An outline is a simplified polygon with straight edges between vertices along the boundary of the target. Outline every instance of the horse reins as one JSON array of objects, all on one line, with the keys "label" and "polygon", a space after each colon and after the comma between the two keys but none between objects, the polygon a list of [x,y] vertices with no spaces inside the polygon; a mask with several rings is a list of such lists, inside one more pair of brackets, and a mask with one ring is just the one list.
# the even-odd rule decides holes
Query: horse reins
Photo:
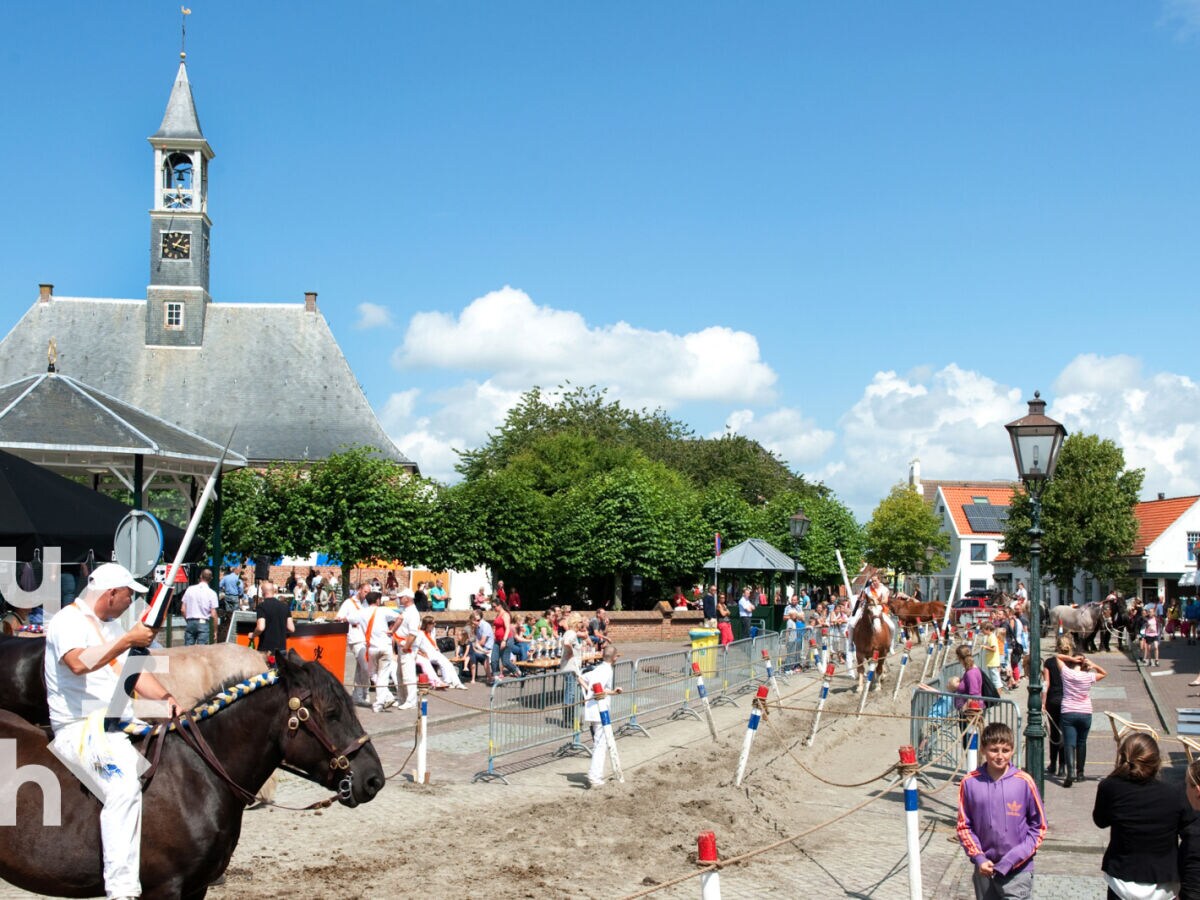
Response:
[{"label": "horse reins", "polygon": [[[345,802],[352,800],[353,776],[350,757],[372,740],[366,731],[339,752],[306,704],[312,700],[311,690],[305,687],[287,701],[291,714],[287,720],[288,738],[294,737],[304,726],[330,755],[329,762],[330,769],[345,773],[338,783],[336,798]],[[144,776],[144,782],[147,786],[158,767],[167,732],[173,728],[180,736],[230,789],[241,800],[248,805],[261,802],[257,794],[240,785],[227,771],[197,727],[198,720],[193,710],[182,714],[176,710],[169,725],[158,726],[157,732],[159,739],[153,748],[151,764]],[[283,760],[277,767],[324,787],[316,777]],[[303,807],[290,807],[271,801],[271,805],[285,809],[301,811],[326,808],[332,804],[334,798],[327,798]]]}]

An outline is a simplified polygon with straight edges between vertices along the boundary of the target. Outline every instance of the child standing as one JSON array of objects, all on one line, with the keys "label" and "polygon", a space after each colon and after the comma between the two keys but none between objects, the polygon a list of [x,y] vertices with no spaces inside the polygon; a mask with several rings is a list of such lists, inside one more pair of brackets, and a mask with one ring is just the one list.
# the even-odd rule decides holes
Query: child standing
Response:
[{"label": "child standing", "polygon": [[992,622],[988,621],[982,624],[983,635],[982,648],[984,652],[984,668],[991,679],[993,684],[998,692],[1003,689],[1004,685],[1001,679],[1000,669],[1002,662],[1002,654],[999,640]]},{"label": "child standing", "polygon": [[1014,747],[1014,737],[1011,728],[995,721],[985,728],[981,740],[985,764],[966,775],[960,785],[957,824],[958,838],[975,868],[973,880],[976,900],[1014,900],[1033,897],[1033,858],[1045,835],[1047,826],[1040,796],[1031,776],[1011,764]]}]

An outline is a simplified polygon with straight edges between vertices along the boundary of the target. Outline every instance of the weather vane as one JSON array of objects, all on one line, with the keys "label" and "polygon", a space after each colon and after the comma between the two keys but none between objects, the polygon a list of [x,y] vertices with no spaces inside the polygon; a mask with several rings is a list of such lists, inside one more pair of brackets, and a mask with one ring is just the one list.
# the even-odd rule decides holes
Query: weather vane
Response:
[{"label": "weather vane", "polygon": [[181,6],[181,52],[180,54],[181,60],[186,59],[186,17],[191,14],[191,10],[187,7]]}]

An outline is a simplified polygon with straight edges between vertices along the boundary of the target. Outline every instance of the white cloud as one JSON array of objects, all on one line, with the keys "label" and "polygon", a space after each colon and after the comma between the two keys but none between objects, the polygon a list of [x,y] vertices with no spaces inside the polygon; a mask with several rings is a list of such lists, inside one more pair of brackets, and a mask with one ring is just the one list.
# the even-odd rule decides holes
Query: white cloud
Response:
[{"label": "white cloud", "polygon": [[353,327],[360,330],[384,327],[390,327],[393,323],[390,310],[383,306],[368,302],[358,303],[357,309],[359,316]]},{"label": "white cloud", "polygon": [[1114,440],[1124,451],[1127,466],[1146,469],[1144,492],[1148,497],[1163,492],[1170,496],[1200,491],[1200,383],[1186,376],[1165,372],[1145,375],[1141,361],[1128,356],[1101,357],[1086,353],[1075,358],[1063,371],[1055,383],[1056,395],[1050,411],[1071,431],[1094,433]]},{"label": "white cloud", "polygon": [[[489,373],[489,379],[502,389],[522,391],[535,384],[550,388],[562,383],[607,385],[614,396],[633,406],[674,408],[689,401],[715,401],[758,404],[771,401],[777,375],[761,358],[757,340],[751,333],[715,326],[683,335],[637,328],[623,321],[608,325],[591,325],[578,313],[536,305],[525,293],[507,286],[475,300],[457,315],[431,311],[414,315],[392,361],[400,368],[426,366]],[[432,360],[425,350],[434,345],[440,350]]]},{"label": "white cloud", "polygon": [[1160,25],[1175,28],[1176,36],[1181,40],[1186,40],[1196,35],[1200,30],[1200,0],[1166,0],[1159,22]]},{"label": "white cloud", "polygon": [[751,408],[732,411],[727,418],[727,425],[730,430],[755,440],[778,455],[795,471],[807,471],[818,464],[836,440],[836,434],[832,431],[819,428],[813,420],[804,418],[799,409],[779,408],[757,415]]}]

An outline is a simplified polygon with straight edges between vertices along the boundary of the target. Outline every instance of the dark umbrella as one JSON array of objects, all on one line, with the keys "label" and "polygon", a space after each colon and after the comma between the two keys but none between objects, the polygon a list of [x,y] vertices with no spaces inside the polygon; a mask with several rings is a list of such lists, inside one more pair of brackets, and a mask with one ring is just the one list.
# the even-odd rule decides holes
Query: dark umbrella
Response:
[{"label": "dark umbrella", "polygon": [[[31,561],[37,548],[60,547],[62,563],[84,561],[91,550],[98,562],[111,560],[117,525],[131,510],[125,504],[4,451],[0,451],[0,547],[15,547],[17,561]],[[162,523],[166,558],[172,559],[184,535],[183,529]],[[197,556],[201,548],[200,541],[193,541],[192,552]]]}]

